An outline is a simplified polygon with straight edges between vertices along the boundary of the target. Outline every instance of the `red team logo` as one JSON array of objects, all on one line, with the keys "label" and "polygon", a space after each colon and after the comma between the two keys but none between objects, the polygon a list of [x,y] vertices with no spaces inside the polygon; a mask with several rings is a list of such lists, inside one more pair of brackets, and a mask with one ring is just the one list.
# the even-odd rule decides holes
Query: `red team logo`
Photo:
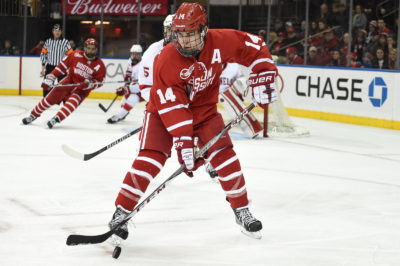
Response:
[{"label": "red team logo", "polygon": [[216,75],[213,71],[211,66],[207,71],[205,64],[201,62],[196,62],[188,68],[181,69],[180,76],[183,80],[189,79],[186,89],[189,93],[189,99],[192,101],[195,94],[203,90],[209,86],[213,82]]},{"label": "red team logo", "polygon": [[185,68],[181,70],[180,75],[181,78],[185,80],[189,78],[191,75],[194,69],[194,64],[192,64],[189,68]]}]

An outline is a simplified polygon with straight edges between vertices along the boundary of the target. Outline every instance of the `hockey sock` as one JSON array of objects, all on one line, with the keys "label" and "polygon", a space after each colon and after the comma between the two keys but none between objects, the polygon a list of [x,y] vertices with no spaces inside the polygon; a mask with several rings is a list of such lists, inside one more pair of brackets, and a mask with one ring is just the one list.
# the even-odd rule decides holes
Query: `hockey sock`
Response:
[{"label": "hockey sock", "polygon": [[232,208],[237,208],[245,206],[248,204],[247,192],[245,184],[245,180],[241,170],[241,166],[234,150],[230,146],[222,149],[217,150],[211,153],[209,157],[211,164],[217,172],[219,177],[218,178],[223,189],[224,190]]},{"label": "hockey sock", "polygon": [[40,116],[43,112],[52,106],[54,104],[50,104],[46,99],[47,98],[43,98],[36,106],[32,111],[31,114],[36,117]]},{"label": "hockey sock", "polygon": [[121,106],[123,110],[124,109],[127,113],[128,112],[134,107],[126,103]]},{"label": "hockey sock", "polygon": [[133,163],[130,171],[126,175],[124,180],[120,191],[115,202],[115,206],[120,206],[127,210],[131,211],[135,207],[139,200],[144,194],[148,186],[152,179],[156,177],[163,167],[167,158],[165,155],[159,152],[151,150],[143,150],[139,152],[137,157]]},{"label": "hockey sock", "polygon": [[57,116],[59,117],[60,121],[62,121],[72,113],[79,105],[82,101],[82,98],[78,95],[74,93],[70,96],[60,110],[58,111]]}]

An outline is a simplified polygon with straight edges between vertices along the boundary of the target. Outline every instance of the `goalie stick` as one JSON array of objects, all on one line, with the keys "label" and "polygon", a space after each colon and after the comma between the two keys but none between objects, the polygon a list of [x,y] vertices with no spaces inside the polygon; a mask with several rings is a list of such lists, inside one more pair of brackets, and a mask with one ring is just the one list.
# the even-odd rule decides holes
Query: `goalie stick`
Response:
[{"label": "goalie stick", "polygon": [[116,95],[112,101],[106,109],[100,102],[98,105],[100,108],[101,109],[105,112],[107,112],[113,104],[118,97],[118,95]]},{"label": "goalie stick", "polygon": [[94,157],[103,152],[107,150],[126,139],[142,130],[142,127],[139,127],[120,138],[111,143],[104,147],[92,153],[86,154],[81,153],[73,149],[67,145],[66,144],[62,144],[62,150],[68,155],[74,158],[85,161],[89,160]]},{"label": "goalie stick", "polygon": [[[158,194],[176,177],[182,173],[185,169],[184,165],[181,165],[174,173],[161,184],[147,197],[138,204],[128,216],[113,228],[107,232],[103,234],[97,235],[69,235],[67,239],[66,244],[70,246],[74,245],[87,244],[96,244],[101,243],[105,241],[114,234],[116,230],[117,230],[128,221],[146,205]],[[199,150],[195,153],[195,158],[198,159],[212,146],[229,130],[234,126],[238,124],[243,118],[246,114],[247,115],[255,106],[254,102],[247,107],[233,120],[229,123],[215,136],[208,142]]]}]

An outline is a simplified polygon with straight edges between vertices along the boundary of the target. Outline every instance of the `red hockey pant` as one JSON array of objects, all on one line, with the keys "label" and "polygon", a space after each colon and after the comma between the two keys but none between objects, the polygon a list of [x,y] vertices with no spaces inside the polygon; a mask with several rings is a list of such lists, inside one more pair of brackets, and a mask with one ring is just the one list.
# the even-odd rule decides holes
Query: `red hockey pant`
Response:
[{"label": "red hockey pant", "polygon": [[[116,206],[121,206],[128,210],[132,210],[144,194],[151,180],[156,177],[164,165],[166,160],[170,155],[173,142],[173,138],[166,130],[161,120],[157,114],[146,112],[145,115],[143,129],[140,136],[140,152],[132,165],[132,169],[126,174],[123,184],[115,202]],[[208,153],[210,162],[218,173],[221,186],[230,202],[232,208],[245,207],[248,203],[247,193],[244,178],[239,161],[233,149],[233,145],[228,134],[225,134],[215,145],[210,148]],[[217,114],[210,119],[194,127],[195,136],[199,137],[199,142],[198,144],[200,148],[224,128],[224,123],[220,114]]]}]

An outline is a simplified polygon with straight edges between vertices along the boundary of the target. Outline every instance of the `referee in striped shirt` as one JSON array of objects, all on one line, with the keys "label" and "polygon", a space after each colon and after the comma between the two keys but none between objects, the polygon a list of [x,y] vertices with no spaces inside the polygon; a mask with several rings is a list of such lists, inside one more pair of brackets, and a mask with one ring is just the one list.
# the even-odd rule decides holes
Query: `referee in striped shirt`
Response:
[{"label": "referee in striped shirt", "polygon": [[[65,56],[73,52],[73,51],[68,40],[61,37],[62,32],[59,24],[54,24],[52,32],[54,37],[47,39],[42,49],[40,57],[41,62],[42,66],[41,76],[44,77],[52,71]],[[43,96],[46,97],[50,90],[46,91],[43,88]],[[59,82],[61,80],[66,76],[64,75],[57,78]]]}]

